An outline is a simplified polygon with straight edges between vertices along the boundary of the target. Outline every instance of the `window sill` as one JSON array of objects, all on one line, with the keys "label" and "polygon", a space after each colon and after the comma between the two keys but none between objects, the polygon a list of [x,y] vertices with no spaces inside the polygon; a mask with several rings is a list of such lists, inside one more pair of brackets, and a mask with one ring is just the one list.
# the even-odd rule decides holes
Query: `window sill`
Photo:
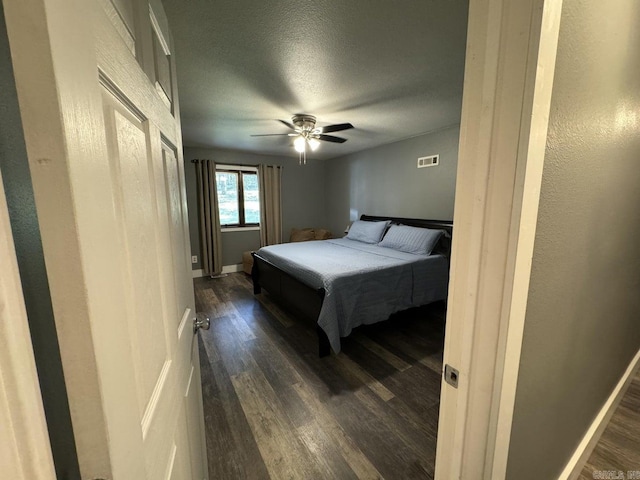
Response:
[{"label": "window sill", "polygon": [[222,233],[230,232],[249,231],[259,231],[261,227],[257,226],[251,226],[249,227],[222,227],[221,230]]}]

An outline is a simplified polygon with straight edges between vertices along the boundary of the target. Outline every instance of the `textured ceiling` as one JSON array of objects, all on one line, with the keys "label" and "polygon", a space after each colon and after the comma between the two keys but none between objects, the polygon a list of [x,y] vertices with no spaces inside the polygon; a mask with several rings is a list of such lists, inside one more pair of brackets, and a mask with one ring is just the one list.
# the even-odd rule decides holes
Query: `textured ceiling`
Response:
[{"label": "textured ceiling", "polygon": [[174,38],[184,146],[215,147],[296,157],[289,137],[250,137],[251,134],[287,133],[288,129],[275,119],[289,120],[295,112],[316,115],[319,126],[350,121],[356,128],[334,134],[349,139],[345,144],[324,143],[310,158],[326,159],[410,137],[460,122],[468,0],[261,0],[162,0]]}]

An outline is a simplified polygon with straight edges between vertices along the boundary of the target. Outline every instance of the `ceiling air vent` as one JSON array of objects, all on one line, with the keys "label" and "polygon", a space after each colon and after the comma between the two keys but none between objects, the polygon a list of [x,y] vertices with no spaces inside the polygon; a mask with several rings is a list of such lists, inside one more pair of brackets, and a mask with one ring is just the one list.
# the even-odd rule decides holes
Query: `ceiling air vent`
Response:
[{"label": "ceiling air vent", "polygon": [[435,166],[439,164],[439,155],[430,155],[432,156],[422,157],[418,158],[417,163],[417,168],[422,168],[426,167]]}]

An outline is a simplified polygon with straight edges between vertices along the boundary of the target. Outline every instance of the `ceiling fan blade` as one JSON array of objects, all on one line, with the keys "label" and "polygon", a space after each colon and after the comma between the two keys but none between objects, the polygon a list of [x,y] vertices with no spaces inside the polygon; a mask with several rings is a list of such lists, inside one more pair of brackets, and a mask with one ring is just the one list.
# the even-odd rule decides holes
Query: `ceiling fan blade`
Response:
[{"label": "ceiling fan blade", "polygon": [[277,120],[280,122],[285,125],[289,128],[293,130],[297,129],[295,127],[295,126],[290,123],[283,120]]},{"label": "ceiling fan blade", "polygon": [[336,143],[343,143],[347,141],[347,139],[330,135],[327,135],[321,134],[317,137],[321,140]]},{"label": "ceiling fan blade", "polygon": [[321,127],[322,132],[325,133],[336,132],[350,129],[354,128],[352,124],[348,123],[343,123],[341,124],[336,124],[323,127]]},{"label": "ceiling fan blade", "polygon": [[264,134],[250,135],[251,137],[255,137],[272,136],[297,136],[297,134],[286,133],[284,134]]}]

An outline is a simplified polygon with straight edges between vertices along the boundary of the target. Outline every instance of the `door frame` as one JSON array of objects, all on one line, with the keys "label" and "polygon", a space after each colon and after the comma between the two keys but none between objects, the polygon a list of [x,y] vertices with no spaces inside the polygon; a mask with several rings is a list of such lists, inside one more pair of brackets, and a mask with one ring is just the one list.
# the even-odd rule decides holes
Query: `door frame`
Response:
[{"label": "door frame", "polygon": [[442,381],[436,467],[436,479],[472,478],[505,479],[530,276],[562,5],[562,0],[471,0],[470,5],[455,206],[451,272],[445,340],[444,362],[459,371],[457,389]]},{"label": "door frame", "polygon": [[52,480],[56,478],[40,389],[15,250],[2,177],[0,172],[0,263],[2,270],[0,277],[0,304],[2,308],[2,319],[0,323],[0,337],[3,341],[0,350],[0,440],[0,471],[9,478],[20,480]]}]

